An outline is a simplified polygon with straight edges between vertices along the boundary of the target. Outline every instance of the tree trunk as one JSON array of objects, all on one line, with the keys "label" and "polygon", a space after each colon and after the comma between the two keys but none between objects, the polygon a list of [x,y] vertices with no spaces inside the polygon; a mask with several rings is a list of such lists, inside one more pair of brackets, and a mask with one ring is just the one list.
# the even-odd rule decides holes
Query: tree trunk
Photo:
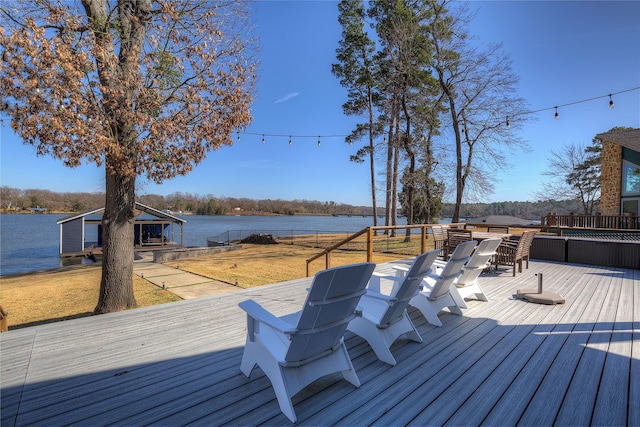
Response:
[{"label": "tree trunk", "polygon": [[[386,211],[385,212],[385,226],[391,226],[392,204],[392,182],[393,174],[392,176],[393,160],[393,124],[390,124],[387,141],[386,175],[386,181],[385,204]],[[388,230],[385,230],[385,234],[388,234]]]},{"label": "tree trunk", "polygon": [[[397,226],[397,218],[398,192],[399,170],[399,161],[400,155],[399,140],[398,140],[400,133],[400,119],[397,117],[395,121],[395,125],[393,149],[393,173],[392,196],[391,194],[392,201],[391,210],[392,208],[391,222],[392,220],[391,226]],[[395,228],[391,230],[391,237],[394,237],[398,234]],[[396,110],[399,117],[399,109],[396,109]]]},{"label": "tree trunk", "polygon": [[456,195],[454,211],[452,219],[452,223],[457,223],[460,219],[460,214],[464,190],[463,170],[462,159],[462,143],[460,131],[460,125],[453,96],[452,94],[448,93],[448,96],[450,108],[450,113],[452,117],[452,125],[454,130],[456,150]]},{"label": "tree trunk", "polygon": [[[403,97],[402,102],[402,106],[406,120],[406,127],[404,139],[404,147],[410,162],[408,175],[410,178],[407,184],[407,201],[406,205],[407,225],[413,225],[414,221],[414,211],[415,167],[416,163],[415,158],[415,154],[411,146],[411,117],[406,103],[406,99]],[[405,232],[405,242],[409,242],[411,238],[411,228],[407,228]]]},{"label": "tree trunk", "polygon": [[135,177],[125,176],[111,172],[107,166],[106,181],[106,198],[104,215],[102,220],[103,238],[103,249],[102,276],[98,303],[94,311],[97,314],[113,312],[135,307],[136,303],[133,290],[134,233],[135,209]]},{"label": "tree trunk", "polygon": [[[377,209],[376,180],[375,175],[375,166],[374,143],[374,123],[373,104],[371,92],[370,88],[368,92],[369,108],[369,154],[370,164],[371,186],[372,199],[373,217],[373,225],[378,226]],[[377,230],[375,230],[375,235],[377,235]]]},{"label": "tree trunk", "polygon": [[[393,173],[392,200],[392,217],[391,215],[392,226],[397,226],[397,218],[398,214],[397,210],[398,200],[398,190],[399,170],[399,166],[400,150],[396,143],[394,148]],[[397,235],[397,230],[393,228],[391,236],[394,237]]]}]

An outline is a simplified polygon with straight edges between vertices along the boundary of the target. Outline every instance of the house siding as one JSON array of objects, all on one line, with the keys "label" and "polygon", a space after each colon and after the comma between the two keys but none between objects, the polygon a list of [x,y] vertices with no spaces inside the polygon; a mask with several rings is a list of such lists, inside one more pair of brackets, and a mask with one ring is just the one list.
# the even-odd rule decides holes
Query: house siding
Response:
[{"label": "house siding", "polygon": [[61,246],[60,253],[62,254],[83,252],[84,248],[84,223],[83,218],[77,218],[61,224]]}]

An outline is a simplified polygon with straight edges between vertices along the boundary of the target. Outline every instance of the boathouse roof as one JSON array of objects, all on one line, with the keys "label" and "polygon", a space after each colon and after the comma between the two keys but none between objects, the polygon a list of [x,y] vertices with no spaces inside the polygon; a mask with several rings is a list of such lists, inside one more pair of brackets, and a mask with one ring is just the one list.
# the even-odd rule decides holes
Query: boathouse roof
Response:
[{"label": "boathouse roof", "polygon": [[[150,215],[158,218],[170,220],[174,222],[182,224],[187,221],[181,218],[180,218],[159,210],[145,205],[139,202],[135,202],[135,208],[138,210]],[[57,224],[61,224],[91,215],[97,214],[103,212],[105,208],[101,207],[92,210],[62,218],[57,221]]]}]

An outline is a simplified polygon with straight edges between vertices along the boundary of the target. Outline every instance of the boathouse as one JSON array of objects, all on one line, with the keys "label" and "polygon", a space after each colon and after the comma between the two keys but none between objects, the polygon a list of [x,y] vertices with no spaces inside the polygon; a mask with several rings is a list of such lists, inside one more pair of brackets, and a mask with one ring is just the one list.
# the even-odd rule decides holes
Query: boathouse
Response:
[{"label": "boathouse", "polygon": [[[134,227],[134,243],[136,250],[148,250],[172,247],[181,247],[183,243],[183,227],[185,220],[137,202],[135,202],[136,216]],[[102,215],[104,211],[104,207],[66,217],[57,221],[60,227],[60,239],[59,244],[61,257],[86,256],[99,250],[102,245]]]}]

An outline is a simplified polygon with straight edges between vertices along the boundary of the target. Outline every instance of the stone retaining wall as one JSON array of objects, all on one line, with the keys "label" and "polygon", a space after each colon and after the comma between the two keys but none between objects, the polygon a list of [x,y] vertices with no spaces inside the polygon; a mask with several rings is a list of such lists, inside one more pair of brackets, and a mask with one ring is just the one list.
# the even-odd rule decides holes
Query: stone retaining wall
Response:
[{"label": "stone retaining wall", "polygon": [[242,249],[242,245],[231,244],[231,245],[211,247],[196,247],[184,248],[162,251],[155,251],[153,261],[159,263],[183,259],[226,252]]}]

